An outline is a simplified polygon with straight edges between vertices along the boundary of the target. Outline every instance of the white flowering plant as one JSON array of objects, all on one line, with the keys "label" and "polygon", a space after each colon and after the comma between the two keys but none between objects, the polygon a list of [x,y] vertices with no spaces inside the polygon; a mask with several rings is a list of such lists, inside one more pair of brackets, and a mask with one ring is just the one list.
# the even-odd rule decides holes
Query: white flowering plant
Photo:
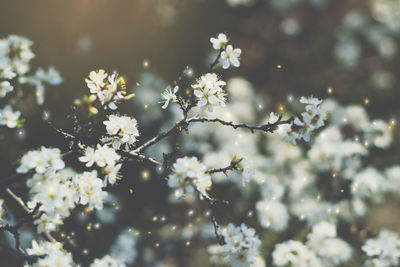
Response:
[{"label": "white flowering plant", "polygon": [[[46,125],[64,144],[56,147],[43,144],[19,154],[14,173],[0,180],[0,231],[9,237],[7,242],[0,241],[0,250],[16,257],[21,265],[34,267],[55,266],[181,266],[179,261],[169,264],[170,259],[200,239],[198,249],[209,256],[209,262],[199,266],[358,266],[399,266],[400,240],[397,233],[383,228],[379,233],[366,230],[362,221],[371,206],[384,201],[387,194],[400,195],[400,169],[398,165],[379,167],[370,159],[373,150],[387,150],[393,141],[391,129],[394,125],[379,119],[370,119],[364,108],[357,105],[344,106],[331,98],[322,99],[314,96],[291,97],[288,106],[279,105],[278,110],[265,112],[260,102],[270,107],[245,78],[228,78],[226,72],[239,67],[246,57],[224,32],[210,38],[213,59],[205,70],[194,75],[188,66],[177,79],[168,84],[159,83],[155,74],[144,73],[134,89],[128,89],[126,78],[115,71],[93,70],[83,81],[88,94],[74,101],[70,117],[74,127],[62,129],[63,124],[43,118]],[[54,67],[47,70],[39,69],[32,75],[28,74],[33,56],[30,41],[17,35],[0,40],[0,95],[5,104],[0,110],[0,124],[12,128],[22,126],[21,112],[14,109],[24,94],[22,86],[35,86],[38,105],[44,104],[44,84],[57,85],[63,80]],[[136,225],[123,216],[131,211],[121,192],[134,198],[139,175],[144,182],[158,183],[167,196],[159,206],[173,206],[171,214],[150,216],[152,223],[161,223],[153,229]],[[90,233],[108,225],[113,242],[98,245],[104,247],[83,261],[81,255],[89,255],[89,247],[82,250],[83,230],[77,233],[69,227],[76,221],[85,222],[84,230]],[[233,6],[250,6],[257,1],[226,1]],[[122,220],[123,229],[112,229],[117,220]],[[30,232],[29,245],[24,244],[24,231]],[[152,202],[156,190],[144,192]],[[141,173],[132,170],[133,166],[144,166]],[[136,112],[140,107],[150,112]],[[176,223],[187,219],[191,222]]]}]

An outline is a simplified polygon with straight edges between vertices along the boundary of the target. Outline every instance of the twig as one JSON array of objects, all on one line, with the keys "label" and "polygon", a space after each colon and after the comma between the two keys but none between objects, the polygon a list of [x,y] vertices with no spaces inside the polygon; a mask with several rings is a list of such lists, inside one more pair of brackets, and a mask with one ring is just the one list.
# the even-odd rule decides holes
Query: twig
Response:
[{"label": "twig", "polygon": [[218,123],[227,126],[229,126],[235,129],[240,128],[244,128],[249,130],[253,133],[256,131],[268,132],[272,133],[273,132],[277,129],[279,125],[285,124],[289,124],[295,119],[292,117],[288,118],[290,119],[285,120],[281,120],[281,115],[275,123],[269,123],[261,125],[250,125],[242,123],[238,124],[236,124],[232,122],[228,122],[221,119],[215,118],[205,118],[193,117],[187,120],[188,125],[189,124],[193,122],[199,122],[203,123],[207,122],[212,123]]},{"label": "twig", "polygon": [[221,48],[215,60],[213,60],[215,61],[211,63],[209,68],[208,71],[208,72],[212,72],[217,64],[218,64],[219,60],[221,56],[222,51],[224,50]]}]

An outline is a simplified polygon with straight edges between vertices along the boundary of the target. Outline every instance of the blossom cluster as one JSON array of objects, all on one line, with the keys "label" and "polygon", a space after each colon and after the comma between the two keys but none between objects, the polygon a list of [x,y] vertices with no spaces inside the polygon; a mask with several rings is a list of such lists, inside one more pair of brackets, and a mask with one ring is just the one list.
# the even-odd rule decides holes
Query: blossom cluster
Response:
[{"label": "blossom cluster", "polygon": [[176,160],[172,167],[173,173],[169,175],[168,180],[168,186],[175,190],[174,193],[176,197],[180,198],[186,193],[193,193],[195,188],[199,192],[201,196],[208,196],[207,191],[211,186],[212,184],[210,175],[206,173],[206,167],[195,157],[184,157]]},{"label": "blossom cluster", "polygon": [[137,121],[133,118],[126,116],[110,115],[107,120],[103,122],[106,127],[107,132],[109,136],[103,138],[102,141],[106,143],[111,142],[113,149],[120,149],[121,145],[125,144],[125,149],[129,151],[129,147],[133,145],[137,140],[136,138],[139,136],[139,132],[137,128]]},{"label": "blossom cluster", "polygon": [[85,79],[86,82],[91,94],[96,95],[98,99],[101,103],[105,109],[108,108],[112,110],[117,110],[117,104],[123,100],[131,98],[134,95],[127,95],[124,79],[116,73],[110,74],[107,73],[102,69],[95,71],[91,71],[88,78]]},{"label": "blossom cluster", "polygon": [[[32,243],[32,247],[27,249],[27,253],[30,255],[46,255],[42,258],[38,259],[35,263],[31,264],[26,263],[23,267],[46,267],[50,266],[65,267],[70,267],[75,265],[73,261],[72,254],[65,250],[60,242],[39,241],[39,243],[34,240]],[[90,267],[124,267],[127,266],[118,259],[114,257],[106,254],[103,258],[94,260]]]},{"label": "blossom cluster", "polygon": [[[37,69],[33,75],[29,74],[31,61],[35,56],[31,49],[33,42],[23,37],[15,35],[9,35],[9,36],[0,40],[0,98],[11,98],[17,86],[20,94],[26,90],[20,88],[22,85],[27,84],[35,87],[37,102],[40,105],[44,103],[45,83],[52,85],[58,85],[63,81],[59,73],[54,67],[50,67],[47,71],[41,68]],[[5,105],[2,109],[0,106],[0,126],[4,125],[9,128],[13,128],[22,126],[23,120],[20,120],[21,112],[16,110],[14,111],[12,105]]]},{"label": "blossom cluster", "polygon": [[46,255],[43,259],[38,259],[35,263],[31,265],[27,264],[23,265],[26,267],[42,267],[51,266],[68,267],[73,266],[73,262],[72,255],[63,249],[62,244],[58,242],[39,241],[39,243],[34,240],[32,242],[32,247],[27,249],[27,253],[30,255]]},{"label": "blossom cluster", "polygon": [[256,261],[255,260],[259,253],[259,247],[261,243],[260,239],[257,237],[254,229],[248,227],[244,224],[242,224],[238,227],[236,227],[232,224],[228,224],[228,226],[222,231],[222,235],[225,243],[223,247],[225,251],[228,255],[232,266],[249,266]]},{"label": "blossom cluster", "polygon": [[316,98],[311,98],[301,97],[300,100],[301,103],[306,104],[306,111],[301,114],[301,117],[297,117],[294,121],[294,126],[286,124],[284,125],[279,125],[278,132],[281,136],[283,140],[289,141],[296,145],[296,140],[302,139],[307,142],[310,142],[311,135],[314,131],[324,126],[324,121],[320,106],[323,101]]},{"label": "blossom cluster", "polygon": [[86,163],[86,167],[92,167],[95,162],[97,166],[102,168],[104,173],[106,173],[106,179],[103,183],[107,184],[107,180],[110,184],[114,184],[118,178],[118,173],[122,165],[117,163],[121,157],[114,149],[106,145],[97,144],[97,148],[88,147],[85,149],[84,156],[79,157],[79,160],[84,163]]},{"label": "blossom cluster", "polygon": [[340,266],[351,258],[352,254],[352,250],[349,244],[337,237],[336,229],[335,225],[325,221],[322,221],[313,225],[312,232],[307,235],[307,242],[304,244],[298,241],[290,240],[277,244],[273,252],[273,261],[276,266],[308,266],[312,267],[323,266]]},{"label": "blossom cluster", "polygon": [[65,163],[62,159],[61,151],[57,148],[47,148],[43,146],[40,149],[27,152],[21,159],[21,165],[17,169],[17,173],[27,173],[30,169],[35,169],[35,172],[40,173],[44,173],[47,169],[60,170],[65,167]]},{"label": "blossom cluster", "polygon": [[197,79],[197,83],[192,85],[192,87],[194,90],[194,94],[197,98],[199,106],[203,108],[208,108],[209,112],[213,110],[213,106],[221,105],[223,108],[225,105],[226,97],[225,99],[226,94],[223,88],[226,84],[224,81],[220,80],[216,73],[208,73],[203,75]]},{"label": "blossom cluster", "polygon": [[8,127],[9,128],[14,128],[18,126],[18,121],[20,117],[21,113],[20,111],[13,111],[11,106],[10,105],[6,105],[2,110],[0,107],[0,125],[4,125]]},{"label": "blossom cluster", "polygon": [[394,232],[389,230],[383,229],[376,238],[368,239],[362,247],[363,252],[368,256],[365,266],[383,266],[381,267],[397,266],[399,265],[400,253],[400,242],[399,235]]},{"label": "blossom cluster", "polygon": [[223,69],[227,69],[231,66],[238,67],[240,66],[240,56],[242,52],[241,49],[237,48],[234,49],[232,45],[228,45],[228,39],[226,35],[222,33],[218,34],[217,38],[210,38],[210,42],[212,43],[213,47],[215,50],[219,50],[221,54],[220,55],[219,61],[222,65]]},{"label": "blossom cluster", "polygon": [[97,172],[95,171],[78,174],[69,169],[64,169],[59,171],[49,170],[44,173],[37,173],[31,178],[26,181],[29,188],[30,200],[27,206],[32,209],[36,207],[36,205],[40,204],[39,211],[44,212],[39,218],[34,221],[38,226],[37,232],[50,232],[56,230],[57,226],[63,223],[63,219],[69,216],[71,211],[77,204],[86,205],[91,209],[102,209],[104,200],[108,193],[103,190],[103,181],[97,177]]}]

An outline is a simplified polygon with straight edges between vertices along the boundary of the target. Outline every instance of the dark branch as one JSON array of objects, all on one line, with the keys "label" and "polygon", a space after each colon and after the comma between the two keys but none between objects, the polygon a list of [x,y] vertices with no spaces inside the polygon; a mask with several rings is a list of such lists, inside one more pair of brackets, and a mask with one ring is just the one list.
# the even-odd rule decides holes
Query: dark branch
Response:
[{"label": "dark branch", "polygon": [[261,125],[250,125],[242,123],[240,124],[236,124],[232,122],[228,122],[217,118],[202,118],[194,117],[187,120],[188,125],[189,124],[193,122],[199,122],[203,123],[207,122],[212,123],[218,123],[227,126],[229,126],[235,129],[240,128],[248,129],[249,130],[253,133],[256,131],[268,132],[272,133],[277,129],[279,125],[285,124],[289,124],[295,119],[292,117],[288,118],[290,119],[285,120],[281,120],[281,115],[278,120],[274,123],[269,123]]},{"label": "dark branch", "polygon": [[221,56],[222,51],[224,50],[221,48],[215,60],[213,60],[215,61],[211,63],[209,68],[208,71],[208,72],[212,72],[217,64],[218,64],[219,60]]}]

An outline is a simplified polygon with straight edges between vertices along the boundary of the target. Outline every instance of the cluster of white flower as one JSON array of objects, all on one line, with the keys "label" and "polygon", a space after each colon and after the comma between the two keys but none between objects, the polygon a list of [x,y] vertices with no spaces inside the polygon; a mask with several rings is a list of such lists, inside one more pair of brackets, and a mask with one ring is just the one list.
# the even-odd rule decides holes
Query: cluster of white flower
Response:
[{"label": "cluster of white flower", "polygon": [[35,173],[32,178],[28,179],[26,184],[30,189],[29,193],[30,195],[30,200],[28,203],[28,207],[32,209],[38,204],[41,204],[39,210],[44,213],[39,218],[35,220],[35,224],[38,225],[37,231],[40,233],[45,232],[50,232],[56,230],[57,225],[63,224],[61,219],[70,215],[70,210],[75,207],[74,198],[76,191],[71,181],[72,176],[76,174],[69,169],[65,169],[60,171],[49,170],[44,173]]},{"label": "cluster of white flower", "polygon": [[103,207],[103,202],[108,193],[102,190],[103,186],[103,181],[97,177],[97,172],[98,171],[94,170],[90,172],[85,172],[81,174],[77,175],[73,178],[73,184],[77,192],[75,195],[75,201],[83,205],[88,205],[90,209],[97,209],[101,210]]},{"label": "cluster of white flower", "polygon": [[203,108],[208,107],[208,110],[211,111],[213,110],[213,106],[219,106],[217,105],[225,106],[225,100],[226,93],[222,87],[226,85],[225,81],[219,80],[218,74],[212,73],[208,73],[203,75],[197,79],[197,84],[192,85],[192,88],[194,88],[194,94],[198,99],[198,105]]},{"label": "cluster of white flower", "polygon": [[35,56],[32,51],[31,47],[33,43],[29,40],[25,38],[15,35],[11,35],[6,38],[0,39],[0,78],[8,79],[12,79],[18,75],[23,75],[27,73],[30,69],[29,63]]},{"label": "cluster of white flower", "polygon": [[323,126],[324,126],[324,121],[320,106],[323,101],[316,98],[311,98],[301,97],[300,100],[301,103],[306,104],[306,111],[301,114],[301,118],[297,117],[294,121],[294,127],[288,124],[280,125],[278,131],[283,140],[293,142],[291,143],[296,144],[296,140],[302,139],[307,142],[309,142],[313,132]]},{"label": "cluster of white flower", "polygon": [[13,111],[11,106],[7,105],[2,109],[0,109],[0,125],[5,125],[9,128],[14,128],[18,126],[18,121],[20,117],[20,111]]},{"label": "cluster of white flower", "polygon": [[126,116],[110,115],[107,120],[102,123],[106,126],[107,132],[109,136],[102,138],[103,142],[107,143],[111,142],[114,149],[120,149],[121,145],[125,144],[125,149],[129,151],[129,147],[135,143],[137,139],[135,139],[139,136],[139,132],[137,128],[137,123],[136,119]]},{"label": "cluster of white flower", "polygon": [[112,111],[117,109],[117,104],[122,100],[131,98],[134,95],[127,95],[124,79],[116,73],[111,74],[107,74],[103,69],[101,69],[97,71],[91,71],[89,75],[89,79],[86,78],[85,80],[89,89],[90,89],[90,93],[96,95],[98,99],[105,108],[109,107]]},{"label": "cluster of white flower", "polygon": [[4,98],[8,93],[13,91],[14,87],[11,85],[9,81],[3,81],[1,82],[0,83],[0,98]]},{"label": "cluster of white flower", "polygon": [[47,255],[42,259],[38,259],[35,263],[31,265],[27,264],[23,265],[26,267],[45,267],[52,266],[65,267],[69,267],[73,266],[73,262],[72,255],[63,249],[62,244],[58,242],[41,241],[38,243],[34,240],[32,243],[32,247],[27,249],[27,253],[30,255]]},{"label": "cluster of white flower", "polygon": [[173,173],[169,175],[168,180],[168,185],[175,190],[174,193],[177,198],[182,197],[186,193],[192,193],[194,190],[194,186],[199,192],[201,197],[208,195],[207,191],[211,186],[212,184],[210,175],[206,173],[206,169],[205,165],[200,162],[196,157],[184,157],[176,160],[172,167]]},{"label": "cluster of white flower", "polygon": [[223,247],[226,253],[228,253],[230,261],[233,266],[249,266],[254,263],[259,253],[259,247],[261,243],[260,239],[256,236],[255,229],[249,228],[244,224],[242,224],[238,227],[236,227],[232,224],[228,224],[228,226],[222,231],[222,235],[224,239],[225,243]]},{"label": "cluster of white flower", "polygon": [[50,67],[47,71],[41,68],[37,69],[37,71],[31,76],[21,77],[17,80],[22,84],[28,84],[34,86],[36,90],[36,95],[37,103],[41,106],[44,102],[44,98],[45,90],[46,88],[44,83],[47,83],[54,86],[61,84],[63,80],[60,74],[54,67]]},{"label": "cluster of white flower", "polygon": [[117,258],[109,255],[105,255],[103,258],[99,259],[95,259],[91,265],[89,266],[92,267],[123,267],[127,266],[123,263]]},{"label": "cluster of white flower", "polygon": [[136,259],[138,252],[137,254],[136,246],[138,241],[137,232],[136,230],[132,228],[128,228],[121,232],[115,242],[112,246],[110,250],[110,254],[115,255],[115,256],[119,261],[130,265],[134,263]]},{"label": "cluster of white flower", "polygon": [[289,214],[285,205],[279,201],[274,200],[264,199],[256,203],[256,208],[259,221],[262,227],[278,232],[285,230],[287,227],[289,219]]},{"label": "cluster of white flower", "polygon": [[290,240],[277,244],[273,252],[273,261],[276,266],[307,266],[311,267],[326,266],[339,266],[350,259],[352,254],[352,250],[349,244],[342,240],[336,237],[336,225],[323,221],[314,225],[311,232],[307,237],[307,241],[306,245],[298,241]]},{"label": "cluster of white flower", "polygon": [[162,109],[166,109],[170,102],[176,102],[177,100],[176,92],[177,93],[179,89],[179,86],[175,86],[173,91],[169,85],[165,90],[165,91],[161,93],[161,97],[162,101],[159,103],[164,103],[162,107]]},{"label": "cluster of white flower", "polygon": [[240,65],[240,61],[239,61],[242,50],[238,48],[234,49],[232,45],[227,45],[228,43],[228,39],[226,35],[222,33],[221,33],[219,34],[218,34],[217,38],[210,38],[210,42],[212,43],[214,49],[217,50],[221,51],[220,59],[219,59],[221,64],[224,69],[228,69],[230,66],[239,67]]},{"label": "cluster of white flower", "polygon": [[114,184],[118,178],[118,173],[122,165],[116,163],[121,157],[114,149],[107,146],[108,145],[103,145],[98,144],[96,150],[91,147],[86,147],[84,156],[79,157],[80,162],[86,162],[86,166],[89,167],[93,166],[94,162],[98,166],[102,168],[104,173],[106,173],[106,178],[105,183],[106,185],[107,181],[111,184]]},{"label": "cluster of white flower", "polygon": [[[43,104],[44,100],[45,83],[52,85],[58,85],[63,81],[59,73],[55,68],[51,67],[46,71],[40,68],[33,75],[29,75],[28,73],[30,69],[30,62],[35,56],[31,50],[32,42],[25,38],[15,35],[11,35],[6,38],[0,39],[0,98],[4,97],[8,94],[14,91],[14,87],[10,81],[16,77],[19,84],[26,84],[33,85],[36,89],[37,104]],[[10,118],[10,125],[16,125],[16,120],[15,115]],[[7,123],[8,127],[13,128],[16,126],[11,126]],[[8,116],[12,116],[9,113]]]},{"label": "cluster of white flower", "polygon": [[384,229],[380,231],[380,232],[377,238],[373,239],[368,239],[362,247],[362,249],[366,254],[369,258],[365,263],[365,266],[375,267],[379,266],[383,267],[398,266],[400,261],[399,262],[400,254],[400,240],[398,234],[388,230]]},{"label": "cluster of white flower", "polygon": [[21,159],[21,165],[17,169],[17,173],[27,173],[30,169],[35,169],[35,172],[40,173],[44,173],[47,169],[60,170],[65,167],[65,163],[62,159],[61,151],[57,148],[47,148],[43,146],[40,149],[27,152]]},{"label": "cluster of white flower", "polygon": [[103,181],[97,177],[97,172],[95,171],[78,174],[69,169],[64,169],[59,171],[49,170],[44,173],[37,173],[31,178],[27,180],[27,185],[30,189],[30,200],[27,206],[32,209],[38,204],[40,204],[39,210],[44,213],[36,220],[34,224],[38,225],[37,231],[40,233],[45,232],[50,232],[56,230],[57,226],[63,223],[63,219],[69,216],[71,211],[77,204],[86,205],[90,208],[102,209],[104,200],[108,193],[103,190]]}]

